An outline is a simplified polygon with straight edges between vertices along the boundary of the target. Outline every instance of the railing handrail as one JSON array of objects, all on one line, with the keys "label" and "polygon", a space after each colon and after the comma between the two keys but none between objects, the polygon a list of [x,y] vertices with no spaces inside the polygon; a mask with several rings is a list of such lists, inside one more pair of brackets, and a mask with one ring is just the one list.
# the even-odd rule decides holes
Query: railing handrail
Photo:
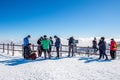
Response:
[{"label": "railing handrail", "polygon": [[[3,49],[3,52],[5,52],[5,50],[9,50],[7,52],[9,55],[9,51],[12,51],[12,55],[14,56],[14,51],[23,51],[23,45],[21,44],[16,44],[12,43],[14,44],[8,44],[10,43],[6,44],[5,43],[1,44],[0,42],[0,45],[2,45],[2,48],[0,46],[0,50],[1,49]],[[68,50],[63,50],[62,47],[68,47],[66,48],[70,47],[67,45],[63,45],[61,44],[60,52],[68,52]],[[92,47],[86,47],[76,46],[75,45],[76,49],[82,48],[93,49]],[[38,45],[35,45],[33,44],[32,48],[34,51],[35,47],[37,48]],[[15,49],[15,47],[21,47],[21,49]],[[54,52],[55,52],[55,50],[51,51]],[[109,50],[111,49],[107,49],[105,50]],[[116,51],[120,51],[120,50],[116,50]],[[51,45],[54,46],[56,45]],[[78,53],[80,52],[75,52]],[[10,47],[11,47],[11,48],[10,49]]]}]

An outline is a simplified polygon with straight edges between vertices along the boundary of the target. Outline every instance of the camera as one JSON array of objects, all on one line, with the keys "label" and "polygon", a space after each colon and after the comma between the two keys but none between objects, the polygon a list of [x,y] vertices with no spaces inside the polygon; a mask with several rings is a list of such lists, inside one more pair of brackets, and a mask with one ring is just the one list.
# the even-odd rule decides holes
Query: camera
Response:
[{"label": "camera", "polygon": [[78,42],[78,40],[75,40],[76,45]]}]

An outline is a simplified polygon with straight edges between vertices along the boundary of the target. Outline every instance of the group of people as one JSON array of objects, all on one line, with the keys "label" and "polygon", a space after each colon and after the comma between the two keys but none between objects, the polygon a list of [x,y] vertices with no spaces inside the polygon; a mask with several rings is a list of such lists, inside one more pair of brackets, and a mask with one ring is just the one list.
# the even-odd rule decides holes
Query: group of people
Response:
[{"label": "group of people", "polygon": [[[106,53],[106,45],[105,38],[103,37],[101,37],[97,45],[97,41],[95,37],[93,41],[92,40],[93,45],[94,46],[92,46],[94,50],[94,54],[96,54],[96,53],[99,49],[99,58],[98,59],[104,58],[105,55],[106,59],[104,60],[108,60],[108,57]],[[116,51],[118,46],[115,40],[112,38],[110,44],[109,43],[110,48],[110,52],[111,60],[114,60],[116,57]],[[98,44],[98,49],[97,47]]]},{"label": "group of people", "polygon": [[[44,58],[46,59],[48,53],[48,57],[50,60],[51,56],[51,52],[53,44],[53,42],[52,37],[48,38],[47,37],[45,34],[44,36],[41,36],[38,40],[37,42],[38,46],[38,50],[37,48],[38,53],[38,57],[41,57],[43,51],[44,53]],[[37,54],[35,53],[36,51],[31,50],[31,43],[29,43],[29,38],[31,37],[29,34],[28,36],[24,38],[24,51],[23,55],[25,59],[36,59],[37,58]],[[60,38],[59,37],[55,35],[54,37],[55,39],[55,45],[57,54],[56,58],[59,58],[59,53],[61,42]]]},{"label": "group of people", "polygon": [[[38,53],[38,57],[41,57],[42,53],[44,53],[44,57],[46,60],[47,54],[49,59],[51,58],[51,56],[52,46],[54,45],[56,49],[56,54],[57,52],[56,56],[57,54],[56,58],[59,58],[60,56],[60,51],[61,41],[59,37],[55,35],[54,38],[55,38],[55,42],[54,43],[52,37],[49,37],[48,39],[47,35],[41,36],[38,40],[37,42],[38,46],[37,51],[36,51],[31,50],[31,43],[29,43],[29,38],[31,38],[31,37],[29,34],[28,36],[24,38],[24,50],[23,55],[25,59],[31,59],[35,60],[37,57],[37,56],[36,52]],[[98,53],[96,52],[99,51],[99,56],[98,60],[99,59],[106,57],[105,61],[106,60],[108,60],[108,57],[106,53],[106,42],[104,36],[103,38],[102,36],[97,44],[97,40],[95,37],[94,40],[92,42],[93,46],[92,47],[94,50],[94,54]],[[75,52],[76,44],[78,41],[76,43],[76,39],[75,41],[74,37],[70,37],[68,40],[69,51],[68,52],[68,57],[72,57],[71,56],[73,57]],[[110,44],[109,43],[110,49],[110,55],[112,60],[116,58],[116,51],[118,46],[114,39],[112,37]]]},{"label": "group of people", "polygon": [[[42,38],[42,35],[38,40],[37,42],[38,46],[38,56],[41,57],[43,51],[44,52],[44,56],[46,60],[46,54],[47,52],[50,60],[51,56],[51,52],[53,44],[53,42],[52,37],[48,38],[47,37],[45,34]],[[59,58],[59,51],[61,43],[61,42],[60,38],[55,35],[54,37],[56,41],[55,40],[55,45],[57,53],[56,59],[57,58]]]}]

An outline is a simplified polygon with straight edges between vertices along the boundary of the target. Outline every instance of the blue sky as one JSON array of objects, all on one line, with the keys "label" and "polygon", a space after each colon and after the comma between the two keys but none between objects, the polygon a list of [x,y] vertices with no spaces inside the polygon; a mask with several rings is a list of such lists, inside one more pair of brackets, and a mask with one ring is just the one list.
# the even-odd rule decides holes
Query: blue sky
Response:
[{"label": "blue sky", "polygon": [[92,37],[96,36],[115,37],[120,37],[120,0],[0,0],[0,39],[22,38],[29,34],[34,38],[37,38],[45,34],[49,36],[57,35],[61,37],[77,36],[82,37]]}]

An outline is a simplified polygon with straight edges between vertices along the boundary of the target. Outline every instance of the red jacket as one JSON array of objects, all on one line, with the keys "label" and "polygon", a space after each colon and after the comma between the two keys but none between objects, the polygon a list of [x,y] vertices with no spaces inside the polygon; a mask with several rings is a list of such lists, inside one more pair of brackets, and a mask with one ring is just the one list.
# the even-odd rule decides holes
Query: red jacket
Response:
[{"label": "red jacket", "polygon": [[118,49],[115,47],[116,43],[115,41],[111,41],[110,44],[110,50],[116,51],[114,50]]}]

